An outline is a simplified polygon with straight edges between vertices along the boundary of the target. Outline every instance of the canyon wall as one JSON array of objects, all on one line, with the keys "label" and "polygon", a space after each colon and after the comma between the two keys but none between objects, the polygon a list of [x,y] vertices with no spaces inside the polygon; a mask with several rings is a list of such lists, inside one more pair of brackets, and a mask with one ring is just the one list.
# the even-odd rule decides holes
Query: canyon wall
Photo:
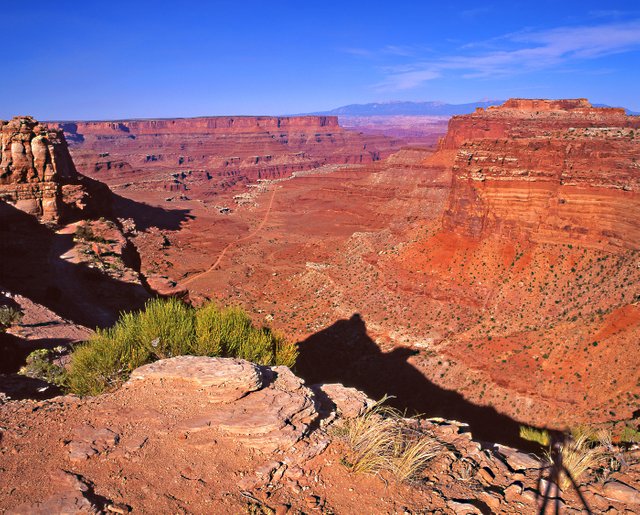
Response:
[{"label": "canyon wall", "polygon": [[517,138],[541,135],[546,131],[572,128],[605,127],[637,127],[640,123],[637,117],[626,116],[624,108],[602,108],[594,107],[585,99],[552,100],[538,99],[512,99],[499,106],[492,106],[486,109],[478,108],[474,114],[453,116],[449,122],[447,134],[440,142],[440,149],[456,149],[466,141],[474,139]]},{"label": "canyon wall", "polygon": [[561,429],[583,423],[613,423],[637,428],[638,392],[637,360],[640,314],[638,299],[640,232],[640,117],[628,116],[620,109],[591,107],[587,100],[514,100],[450,120],[449,131],[427,162],[447,168],[451,174],[450,191],[437,230],[423,222],[426,235],[407,245],[385,264],[403,291],[402,304],[428,322],[417,329],[412,319],[413,339],[423,332],[425,345],[438,350],[434,358],[426,353],[419,367],[429,379],[450,390],[460,392],[475,404],[491,406],[522,422]]},{"label": "canyon wall", "polygon": [[147,181],[148,187],[173,191],[200,188],[210,192],[224,190],[238,184],[288,176],[295,171],[305,170],[328,164],[365,163],[380,160],[400,145],[398,140],[381,135],[366,135],[341,128],[335,116],[254,117],[250,116],[228,117],[72,122],[55,122],[50,125],[65,131],[74,160],[80,171],[112,185],[126,180]]},{"label": "canyon wall", "polygon": [[61,128],[70,134],[83,135],[103,135],[111,132],[115,134],[121,132],[136,134],[156,134],[163,133],[174,134],[197,133],[261,132],[275,130],[307,129],[324,128],[339,128],[337,116],[294,116],[290,117],[248,116],[220,116],[215,117],[180,118],[172,119],[152,119],[109,121],[57,122]]},{"label": "canyon wall", "polygon": [[570,242],[599,247],[620,247],[636,249],[640,247],[640,228],[636,222],[640,217],[640,117],[626,116],[623,109],[594,108],[584,99],[556,101],[514,99],[500,106],[453,118],[450,122],[448,135],[440,142],[441,151],[457,148],[453,169],[452,187],[444,220],[444,228],[476,239],[491,234],[499,234],[512,239],[522,239],[540,242]]}]

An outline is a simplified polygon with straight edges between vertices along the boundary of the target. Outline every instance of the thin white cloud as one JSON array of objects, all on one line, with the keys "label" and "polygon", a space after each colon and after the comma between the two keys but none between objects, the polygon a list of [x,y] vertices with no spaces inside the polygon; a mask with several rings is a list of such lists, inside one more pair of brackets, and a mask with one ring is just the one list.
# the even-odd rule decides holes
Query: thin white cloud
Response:
[{"label": "thin white cloud", "polygon": [[425,82],[441,77],[441,72],[429,69],[425,69],[421,70],[417,70],[401,72],[394,75],[390,75],[387,80],[379,84],[376,89],[383,91],[386,90],[406,90],[415,88]]},{"label": "thin white cloud", "polygon": [[415,50],[411,47],[407,46],[393,45],[386,45],[381,51],[382,54],[401,56],[409,57],[415,55]]},{"label": "thin white cloud", "polygon": [[540,31],[524,31],[495,38],[494,42],[497,47],[480,52],[455,55],[449,55],[434,59],[422,60],[399,67],[385,69],[386,78],[375,87],[381,91],[413,89],[426,82],[453,72],[462,78],[501,77],[574,64],[578,61],[599,58],[630,51],[640,49],[640,19],[628,22],[603,24],[598,26],[564,27]]},{"label": "thin white cloud", "polygon": [[484,15],[492,11],[492,6],[483,6],[479,7],[460,11],[460,16],[467,18],[473,18]]},{"label": "thin white cloud", "polygon": [[429,49],[415,47],[404,45],[387,45],[376,50],[372,50],[365,48],[352,47],[340,48],[339,51],[359,57],[363,57],[369,59],[379,59],[387,56],[410,57],[415,57],[418,53],[427,51]]},{"label": "thin white cloud", "polygon": [[606,10],[592,10],[587,13],[588,16],[592,18],[616,18],[616,19],[633,17],[638,15],[639,11],[637,10],[632,11],[628,10],[617,10],[613,9],[609,10]]},{"label": "thin white cloud", "polygon": [[340,48],[339,51],[348,54],[358,57],[362,57],[369,58],[374,56],[375,54],[373,51],[362,48],[355,48],[350,47],[346,48]]}]

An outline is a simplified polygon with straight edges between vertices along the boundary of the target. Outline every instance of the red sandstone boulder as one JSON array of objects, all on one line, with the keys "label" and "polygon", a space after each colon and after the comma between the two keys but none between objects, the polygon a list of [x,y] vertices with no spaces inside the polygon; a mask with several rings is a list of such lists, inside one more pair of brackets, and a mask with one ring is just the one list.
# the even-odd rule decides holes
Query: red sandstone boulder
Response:
[{"label": "red sandstone boulder", "polygon": [[211,430],[263,452],[284,451],[290,448],[306,434],[310,425],[318,417],[312,391],[286,367],[261,367],[240,359],[181,356],[155,362],[136,369],[125,387],[129,389],[154,389],[158,395],[162,395],[166,405],[181,405],[187,397],[191,402],[202,400],[206,403],[196,416],[183,420],[177,428],[187,434]]}]

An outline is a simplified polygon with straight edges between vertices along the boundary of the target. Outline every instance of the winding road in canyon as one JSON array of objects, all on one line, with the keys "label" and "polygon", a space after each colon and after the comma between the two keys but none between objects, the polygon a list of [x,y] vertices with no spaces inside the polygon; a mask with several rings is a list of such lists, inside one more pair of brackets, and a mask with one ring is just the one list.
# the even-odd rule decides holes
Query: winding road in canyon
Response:
[{"label": "winding road in canyon", "polygon": [[276,192],[276,188],[274,186],[266,211],[262,220],[260,223],[252,232],[245,236],[229,243],[223,248],[215,262],[206,270],[190,277],[183,281],[181,285],[185,286],[206,275],[216,269],[228,250],[234,246],[253,237],[261,231],[267,223],[272,207]]}]

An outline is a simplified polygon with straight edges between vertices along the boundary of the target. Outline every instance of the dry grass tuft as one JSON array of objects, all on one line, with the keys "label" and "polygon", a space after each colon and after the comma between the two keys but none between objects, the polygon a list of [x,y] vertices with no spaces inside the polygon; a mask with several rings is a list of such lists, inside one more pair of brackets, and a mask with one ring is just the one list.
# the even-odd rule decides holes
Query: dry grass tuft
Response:
[{"label": "dry grass tuft", "polygon": [[396,439],[395,443],[398,447],[396,448],[391,461],[393,474],[401,481],[407,481],[415,478],[424,470],[428,462],[439,455],[443,451],[443,446],[433,438],[421,433],[408,434],[406,430],[401,437]]},{"label": "dry grass tuft", "polygon": [[442,452],[443,446],[435,439],[412,426],[412,420],[403,418],[402,413],[384,404],[388,397],[384,397],[360,416],[346,421],[342,434],[351,451],[347,464],[353,472],[375,474],[385,470],[391,472],[399,481],[407,481],[415,478],[425,467],[428,462]]},{"label": "dry grass tuft", "polygon": [[[571,476],[577,485],[583,475],[590,469],[598,468],[606,458],[606,451],[598,442],[594,440],[595,433],[589,430],[580,429],[573,432],[573,438],[560,444],[559,448],[562,464],[562,468],[560,472],[560,488],[564,490],[571,485]],[[554,464],[553,458],[549,452],[546,457],[550,463]],[[570,473],[570,478],[566,473]]]}]

